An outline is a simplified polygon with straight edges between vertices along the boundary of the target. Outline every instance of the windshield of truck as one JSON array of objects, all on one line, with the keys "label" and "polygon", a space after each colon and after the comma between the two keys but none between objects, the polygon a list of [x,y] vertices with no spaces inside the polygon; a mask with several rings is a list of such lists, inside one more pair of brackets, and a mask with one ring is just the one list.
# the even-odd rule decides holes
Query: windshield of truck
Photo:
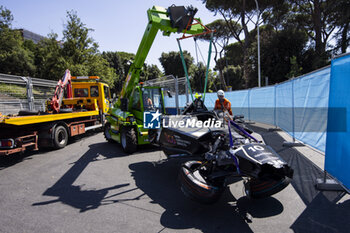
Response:
[{"label": "windshield of truck", "polygon": [[88,97],[88,89],[86,88],[75,88],[74,91],[74,97]]},{"label": "windshield of truck", "polygon": [[90,89],[90,96],[93,97],[98,97],[99,95],[98,86],[91,86]]},{"label": "windshield of truck", "polygon": [[162,97],[160,89],[151,89],[145,88],[143,91],[143,102],[144,110],[147,111],[155,111],[159,110],[159,112],[163,112],[163,108]]}]

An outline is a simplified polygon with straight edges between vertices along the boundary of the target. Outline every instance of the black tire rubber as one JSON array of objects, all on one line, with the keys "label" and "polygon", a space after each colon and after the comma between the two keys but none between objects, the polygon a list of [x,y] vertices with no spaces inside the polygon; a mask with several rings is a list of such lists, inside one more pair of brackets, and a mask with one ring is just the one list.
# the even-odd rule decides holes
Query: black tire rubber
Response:
[{"label": "black tire rubber", "polygon": [[111,126],[110,123],[106,123],[104,126],[104,136],[107,141],[111,143],[112,141],[113,143],[113,140],[110,133]]},{"label": "black tire rubber", "polygon": [[277,193],[284,189],[286,187],[287,187],[291,180],[289,177],[284,177],[279,180],[272,180],[274,179],[267,180],[263,180],[253,179],[249,181],[244,184],[245,188],[245,192],[248,197],[255,199],[265,198]]},{"label": "black tire rubber", "polygon": [[[125,152],[130,154],[136,152],[137,150],[137,136],[134,128],[128,127],[124,127],[121,131],[121,140],[120,140],[122,147]],[[125,140],[125,142],[122,141]]]},{"label": "black tire rubber", "polygon": [[69,136],[67,130],[64,126],[60,125],[59,125],[54,128],[53,141],[53,145],[55,149],[59,149],[63,148],[67,145]]},{"label": "black tire rubber", "polygon": [[71,113],[74,111],[70,108],[61,108],[59,111],[59,113]]},{"label": "black tire rubber", "polygon": [[35,115],[39,115],[39,113],[40,112],[36,111],[22,110],[20,112],[19,110],[18,116],[28,116]]},{"label": "black tire rubber", "polygon": [[172,155],[177,154],[173,152],[164,148],[162,149],[164,153],[167,157],[168,157]]},{"label": "black tire rubber", "polygon": [[217,201],[221,196],[225,188],[224,182],[217,182],[215,183],[205,180],[203,176],[201,176],[199,171],[192,172],[201,165],[201,161],[188,161],[181,166],[179,177],[182,193],[183,191],[184,195],[195,201],[206,204],[211,204]]}]

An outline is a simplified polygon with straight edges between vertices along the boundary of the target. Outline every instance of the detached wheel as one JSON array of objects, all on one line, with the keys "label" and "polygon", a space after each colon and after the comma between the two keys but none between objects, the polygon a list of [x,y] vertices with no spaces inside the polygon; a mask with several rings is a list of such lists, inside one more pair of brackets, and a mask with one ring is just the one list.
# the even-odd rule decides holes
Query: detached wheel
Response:
[{"label": "detached wheel", "polygon": [[109,142],[113,142],[113,140],[111,136],[110,129],[111,131],[111,127],[110,123],[106,123],[104,127],[104,135],[105,139]]},{"label": "detached wheel", "polygon": [[53,144],[55,149],[59,149],[63,148],[67,145],[68,141],[68,133],[65,127],[60,125],[56,127],[55,128],[54,133]]},{"label": "detached wheel", "polygon": [[286,187],[287,187],[291,180],[289,177],[284,177],[279,180],[275,180],[271,179],[265,180],[252,179],[244,184],[245,188],[245,192],[248,197],[255,199],[265,198],[277,193],[284,189]]},{"label": "detached wheel", "polygon": [[124,151],[131,154],[137,150],[137,136],[134,128],[123,128],[121,132],[121,144]]},{"label": "detached wheel", "polygon": [[210,204],[216,202],[220,198],[222,194],[225,189],[224,181],[210,181],[205,178],[201,173],[200,169],[198,169],[202,163],[199,161],[188,161],[182,165],[180,171],[179,178],[181,185],[181,189],[184,194],[192,200],[197,201],[201,203]]}]

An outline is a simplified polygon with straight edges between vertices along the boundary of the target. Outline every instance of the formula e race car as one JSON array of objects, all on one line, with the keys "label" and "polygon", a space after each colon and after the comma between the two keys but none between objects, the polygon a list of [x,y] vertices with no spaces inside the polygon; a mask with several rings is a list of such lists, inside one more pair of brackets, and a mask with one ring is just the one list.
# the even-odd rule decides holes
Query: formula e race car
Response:
[{"label": "formula e race car", "polygon": [[291,181],[293,174],[293,169],[269,146],[255,137],[253,132],[243,124],[242,116],[234,117],[226,117],[224,113],[220,112],[208,111],[203,102],[200,98],[194,101],[191,105],[186,107],[182,115],[176,116],[167,116],[163,118],[163,127],[156,132],[151,133],[151,140],[160,146],[168,158],[195,156],[201,159],[188,161],[181,166],[179,177],[181,188],[184,194],[194,200],[204,203],[212,203],[217,201],[227,186],[227,178],[233,176],[242,177],[244,181],[245,194],[252,198],[262,198],[270,196],[284,189]]}]

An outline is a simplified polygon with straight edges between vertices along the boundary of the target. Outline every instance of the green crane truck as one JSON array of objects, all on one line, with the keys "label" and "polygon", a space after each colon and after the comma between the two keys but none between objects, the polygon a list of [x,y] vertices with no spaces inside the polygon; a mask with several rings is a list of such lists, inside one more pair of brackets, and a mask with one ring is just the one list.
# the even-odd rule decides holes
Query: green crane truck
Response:
[{"label": "green crane truck", "polygon": [[200,19],[195,19],[196,23],[192,23],[197,9],[192,7],[176,6],[174,5],[166,9],[162,7],[155,6],[147,11],[148,17],[148,23],[134,60],[131,65],[118,100],[112,109],[110,109],[106,117],[107,123],[105,124],[104,133],[106,140],[111,141],[115,141],[121,144],[125,152],[132,153],[137,150],[137,145],[149,144],[148,128],[144,128],[144,115],[145,111],[157,112],[157,114],[165,114],[164,97],[162,90],[158,87],[143,86],[139,81],[140,77],[140,72],[149,51],[153,43],[158,31],[162,31],[164,36],[168,36],[172,33],[186,33],[190,35],[194,35],[203,34],[205,27],[200,23]]}]

